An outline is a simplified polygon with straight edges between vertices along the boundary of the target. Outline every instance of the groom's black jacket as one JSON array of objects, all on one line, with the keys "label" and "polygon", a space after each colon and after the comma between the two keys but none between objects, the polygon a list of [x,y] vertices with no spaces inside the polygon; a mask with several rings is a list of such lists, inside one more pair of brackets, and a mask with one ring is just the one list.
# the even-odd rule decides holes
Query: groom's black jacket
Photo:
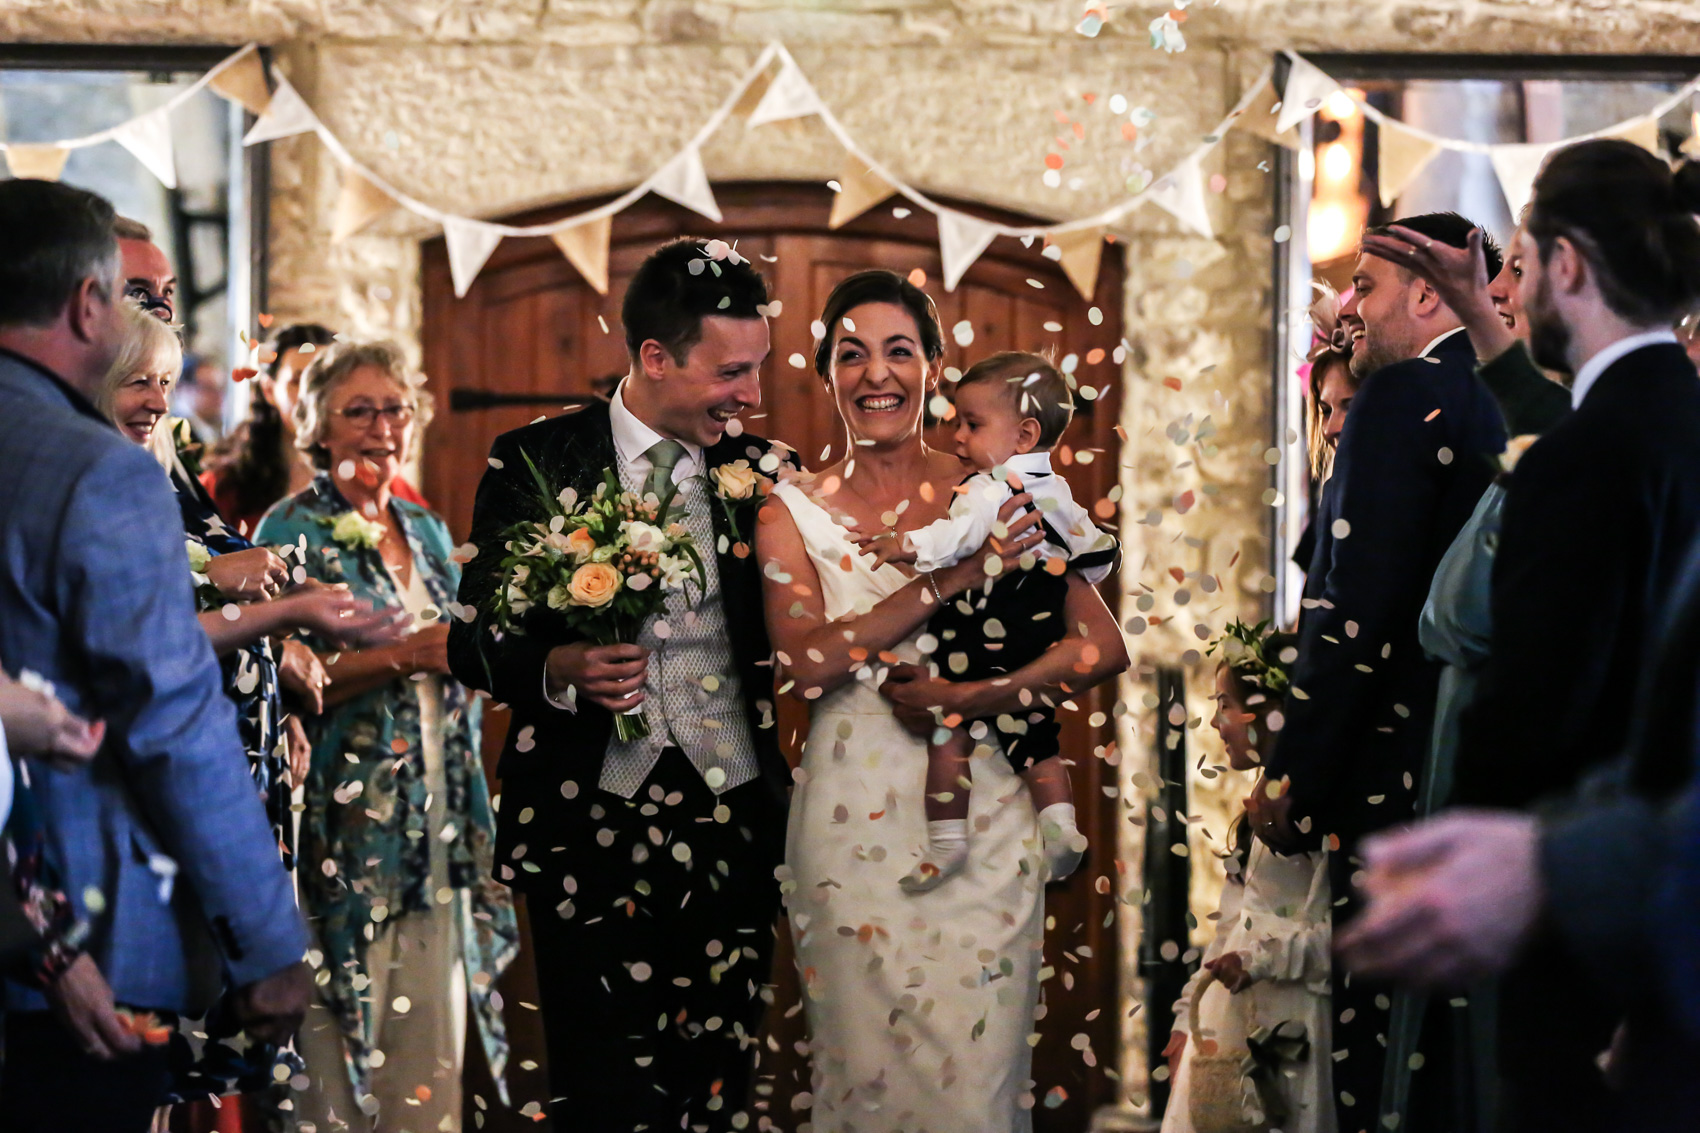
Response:
[{"label": "groom's black jacket", "polygon": [[[612,714],[582,698],[575,714],[546,703],[543,693],[545,661],[552,648],[581,639],[555,613],[539,606],[527,614],[523,633],[500,634],[491,615],[506,532],[514,523],[542,518],[537,485],[526,463],[527,455],[556,491],[572,486],[583,497],[593,493],[616,462],[608,404],[599,402],[577,412],[535,423],[497,437],[476,497],[470,538],[479,551],[464,570],[457,600],[478,613],[473,621],[452,618],[447,652],[452,672],[465,685],[486,691],[513,712],[498,771],[502,783],[495,856],[497,879],[518,889],[557,888],[564,864],[547,852],[556,833],[585,821],[601,795],[597,788],[612,727]],[[739,674],[762,783],[783,805],[791,778],[779,748],[773,706],[773,678],[758,569],[752,547],[737,555],[724,506],[710,506],[716,539],[719,575],[733,664]],[[743,458],[754,467],[771,446],[768,441],[749,435],[725,438],[704,452],[705,471]],[[753,541],[759,497],[732,504],[738,535]]]}]

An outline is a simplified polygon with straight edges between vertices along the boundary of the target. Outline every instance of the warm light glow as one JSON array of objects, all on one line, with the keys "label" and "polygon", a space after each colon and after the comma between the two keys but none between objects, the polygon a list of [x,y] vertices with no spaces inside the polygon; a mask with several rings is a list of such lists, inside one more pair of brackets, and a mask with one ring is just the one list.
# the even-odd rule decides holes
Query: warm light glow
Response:
[{"label": "warm light glow", "polygon": [[1310,211],[1308,223],[1308,241],[1310,258],[1314,262],[1326,262],[1344,254],[1350,250],[1353,236],[1350,230],[1346,206],[1338,203],[1330,203],[1314,207]]},{"label": "warm light glow", "polygon": [[1299,150],[1299,173],[1302,180],[1307,181],[1313,181],[1315,177],[1315,158],[1313,153],[1309,148]]},{"label": "warm light glow", "polygon": [[1355,99],[1346,90],[1342,89],[1331,94],[1325,104],[1325,110],[1328,117],[1336,121],[1344,121],[1356,115],[1358,110]]},{"label": "warm light glow", "polygon": [[1349,179],[1353,171],[1354,157],[1349,147],[1339,142],[1329,144],[1324,150],[1322,164],[1322,176],[1324,180],[1332,182],[1343,182]]}]

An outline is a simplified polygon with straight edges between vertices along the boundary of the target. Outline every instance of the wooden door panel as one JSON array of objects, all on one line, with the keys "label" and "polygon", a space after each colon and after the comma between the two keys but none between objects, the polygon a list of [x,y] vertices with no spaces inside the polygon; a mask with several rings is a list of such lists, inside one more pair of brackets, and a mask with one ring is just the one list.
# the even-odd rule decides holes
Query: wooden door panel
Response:
[{"label": "wooden door panel", "polygon": [[[771,322],[773,350],[761,376],[763,405],[747,419],[751,431],[792,444],[810,468],[842,457],[845,438],[829,394],[812,369],[815,339],[810,329],[832,287],[849,274],[872,267],[924,272],[945,329],[946,364],[959,370],[997,350],[1018,349],[1076,355],[1076,376],[1087,385],[1113,387],[1104,399],[1082,403],[1056,464],[1084,503],[1102,499],[1117,476],[1115,366],[1109,357],[1120,337],[1120,256],[1108,249],[1094,298],[1104,318],[1097,326],[1056,263],[1014,241],[998,239],[951,294],[939,287],[941,266],[933,226],[876,209],[836,233],[825,226],[832,195],[819,185],[765,184],[715,186],[726,221],[717,226],[679,207],[651,197],[615,217],[608,296],[590,290],[547,240],[506,240],[498,248],[465,299],[454,299],[442,241],[428,241],[423,255],[425,362],[438,395],[439,414],[429,431],[424,485],[458,538],[464,538],[490,442],[501,432],[562,409],[569,398],[605,392],[628,367],[618,312],[631,276],[654,246],[682,233],[730,240],[762,270],[784,313]],[[1118,962],[1112,913],[1114,866],[1116,803],[1103,790],[1114,786],[1112,728],[1092,714],[1110,715],[1114,686],[1074,698],[1077,711],[1060,712],[1082,827],[1094,844],[1088,863],[1074,879],[1047,892],[1047,962],[1058,974],[1046,982],[1035,1062],[1036,1128],[1043,1133],[1086,1130],[1093,1109],[1114,1100],[1114,1086],[1101,1071],[1116,1064]],[[795,1045],[806,1036],[784,923],[773,982],[776,1002],[764,1029],[755,1102],[779,1130],[793,1130],[808,1114],[792,1110],[791,1099],[808,1088],[808,1067]],[[518,1010],[513,1062],[544,1061],[535,1011]],[[453,411],[451,391],[537,399],[532,403]],[[526,958],[502,987],[510,1005],[536,1002]],[[794,760],[806,723],[806,713],[781,707],[780,738]],[[491,1108],[484,1130],[536,1130],[538,1125]],[[544,222],[600,202],[592,201],[512,218],[521,225]],[[506,722],[493,712],[485,735],[490,774]],[[952,328],[966,318],[974,330],[970,346],[957,345]],[[948,422],[929,427],[931,443],[951,446]],[[540,1096],[531,1073],[519,1102]],[[1104,351],[1102,362],[1085,361],[1093,349]],[[1087,1053],[1071,1044],[1084,1033]]]}]

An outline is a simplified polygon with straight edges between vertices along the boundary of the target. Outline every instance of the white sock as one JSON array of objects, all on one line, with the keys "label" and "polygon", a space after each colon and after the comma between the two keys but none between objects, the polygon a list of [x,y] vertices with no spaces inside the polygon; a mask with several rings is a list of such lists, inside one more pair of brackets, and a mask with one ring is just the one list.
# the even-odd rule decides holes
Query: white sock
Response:
[{"label": "white sock", "polygon": [[1075,808],[1072,803],[1054,803],[1039,811],[1038,818],[1044,846],[1044,855],[1050,868],[1050,881],[1058,881],[1070,876],[1081,864],[1088,842],[1078,829]]},{"label": "white sock", "polygon": [[928,845],[921,860],[912,871],[900,880],[899,884],[906,892],[917,893],[930,891],[961,870],[967,858],[967,819],[947,819],[927,822]]}]

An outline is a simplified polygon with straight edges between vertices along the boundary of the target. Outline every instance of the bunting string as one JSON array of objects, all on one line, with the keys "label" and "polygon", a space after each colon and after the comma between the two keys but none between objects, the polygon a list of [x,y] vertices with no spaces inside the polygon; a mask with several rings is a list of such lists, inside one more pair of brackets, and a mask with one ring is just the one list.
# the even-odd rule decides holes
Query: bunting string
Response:
[{"label": "bunting string", "polygon": [[[904,180],[860,144],[816,91],[784,43],[767,44],[718,107],[683,146],[639,183],[604,204],[546,224],[510,225],[447,212],[404,192],[354,156],[282,74],[266,66],[253,43],[238,50],[159,107],[101,132],[50,143],[0,143],[14,176],[56,179],[70,150],[111,141],[123,146],[168,187],[176,185],[169,114],[206,87],[246,108],[258,118],[243,140],[246,146],[312,133],[343,169],[342,186],[333,221],[332,242],[342,242],[396,206],[443,227],[456,294],[464,295],[503,238],[550,237],[589,284],[606,294],[612,218],[652,191],[717,223],[722,217],[700,155],[703,146],[735,114],[744,114],[747,128],[813,116],[847,154],[829,224],[835,229],[891,197],[900,197],[937,218],[945,288],[951,291],[995,238],[1041,239],[1085,298],[1092,298],[1103,240],[1112,228],[1149,203],[1158,205],[1198,237],[1214,239],[1203,162],[1233,128],[1288,147],[1298,145],[1297,128],[1342,87],[1339,82],[1294,51],[1285,51],[1289,72],[1279,91],[1267,67],[1225,116],[1165,173],[1135,193],[1091,215],[1047,225],[1010,225],[987,220],[940,203]],[[1443,150],[1489,155],[1514,214],[1522,208],[1545,156],[1561,146],[1592,138],[1621,137],[1657,151],[1659,119],[1700,91],[1698,75],[1642,114],[1611,127],[1550,143],[1484,143],[1445,137],[1405,123],[1360,100],[1355,105],[1384,131],[1380,191],[1387,205]]]}]

